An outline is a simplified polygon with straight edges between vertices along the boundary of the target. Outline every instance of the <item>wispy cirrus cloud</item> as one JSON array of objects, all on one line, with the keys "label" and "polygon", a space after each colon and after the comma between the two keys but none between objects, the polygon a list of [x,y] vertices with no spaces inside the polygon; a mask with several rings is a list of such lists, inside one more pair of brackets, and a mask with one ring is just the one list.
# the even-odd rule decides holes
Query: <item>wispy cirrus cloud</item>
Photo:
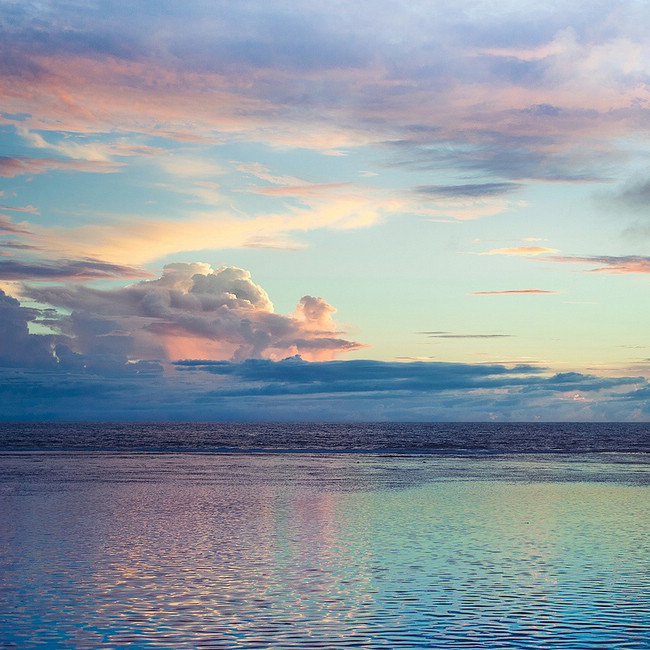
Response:
[{"label": "wispy cirrus cloud", "polygon": [[4,204],[0,204],[0,210],[6,210],[14,212],[20,212],[30,214],[39,214],[39,210],[35,206],[31,205],[23,206],[11,206]]},{"label": "wispy cirrus cloud", "polygon": [[[60,260],[30,262],[17,260],[0,260],[0,280],[14,281],[35,280],[74,280],[107,279],[119,278],[124,279],[150,277],[150,272],[128,266],[118,265],[91,259],[79,260]],[[5,244],[0,243],[0,247]]]},{"label": "wispy cirrus cloud", "polygon": [[18,157],[5,157],[0,157],[0,177],[12,177],[31,174],[38,174],[48,171],[100,173],[107,173],[116,172],[122,165],[118,162],[111,162],[100,160],[64,160],[52,158]]},{"label": "wispy cirrus cloud", "polygon": [[294,176],[274,174],[269,167],[257,162],[250,162],[246,163],[240,162],[236,162],[235,164],[238,171],[269,183],[275,186],[299,186],[305,183],[299,178]]},{"label": "wispy cirrus cloud", "polygon": [[534,288],[527,288],[529,289],[508,290],[486,291],[480,291],[471,293],[470,295],[514,295],[557,294],[562,293],[561,291],[549,290],[545,290]]},{"label": "wispy cirrus cloud", "polygon": [[452,333],[444,331],[430,331],[428,332],[420,332],[430,338],[451,339],[483,339],[506,338],[513,336],[509,334],[466,334]]},{"label": "wispy cirrus cloud", "polygon": [[332,192],[338,192],[344,189],[352,189],[350,183],[315,183],[311,184],[291,185],[277,186],[251,187],[242,191],[269,196],[282,197],[295,197],[305,199],[318,199],[332,196]]},{"label": "wispy cirrus cloud", "polygon": [[13,222],[13,220],[8,216],[0,213],[0,232],[7,234],[16,235],[25,235],[31,232],[27,224],[21,223],[18,224]]},{"label": "wispy cirrus cloud", "polygon": [[508,247],[495,249],[485,252],[474,253],[477,255],[499,255],[532,257],[554,253],[558,252],[558,250],[552,248],[537,246],[521,246],[519,247]]},{"label": "wispy cirrus cloud", "polygon": [[477,198],[497,196],[513,192],[524,186],[520,183],[508,182],[501,182],[499,183],[484,183],[470,184],[448,185],[429,185],[416,187],[414,191],[420,196],[440,198]]},{"label": "wispy cirrus cloud", "polygon": [[624,185],[619,191],[610,194],[606,197],[608,202],[618,207],[623,206],[631,209],[635,211],[647,214],[650,203],[650,179],[640,178],[642,179],[636,179]]},{"label": "wispy cirrus cloud", "polygon": [[12,243],[40,251],[48,259],[63,257],[71,259],[93,258],[120,265],[140,265],[172,253],[200,251],[210,248],[265,248],[291,250],[303,248],[303,244],[295,239],[297,234],[318,228],[330,228],[334,230],[348,230],[369,227],[388,214],[400,210],[403,204],[390,196],[376,195],[368,188],[340,186],[336,183],[332,187],[314,186],[314,192],[291,192],[294,203],[277,205],[277,212],[270,205],[266,211],[250,215],[242,213],[225,204],[216,184],[199,180],[181,190],[204,203],[217,202],[217,208],[186,211],[181,221],[176,217],[145,217],[141,215],[101,213],[96,219],[80,224],[52,225],[22,222],[16,224],[9,216],[0,214],[0,230],[21,239]]}]

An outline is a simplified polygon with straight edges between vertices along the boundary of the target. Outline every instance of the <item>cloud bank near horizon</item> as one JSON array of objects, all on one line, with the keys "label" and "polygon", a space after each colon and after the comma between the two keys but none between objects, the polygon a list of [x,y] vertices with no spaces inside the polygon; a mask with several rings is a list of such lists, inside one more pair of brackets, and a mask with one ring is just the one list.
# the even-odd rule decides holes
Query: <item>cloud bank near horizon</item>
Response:
[{"label": "cloud bank near horizon", "polygon": [[[332,308],[320,299],[302,299],[294,316],[274,315],[268,295],[241,269],[226,268],[213,271],[207,264],[171,264],[161,277],[109,292],[84,287],[39,289],[38,297],[71,311],[67,317],[52,309],[27,308],[6,294],[0,293],[0,407],[7,420],[322,420],[550,420],[646,419],[649,415],[647,396],[650,386],[643,377],[600,377],[576,372],[554,373],[533,364],[479,364],[428,362],[388,362],[369,360],[308,361],[297,355],[274,361],[272,353],[293,346],[317,357],[357,345],[341,339],[331,320]],[[161,358],[138,358],[146,349],[162,351],[168,338],[188,335],[210,341],[209,352],[233,352],[230,359],[186,358],[167,363]],[[35,334],[28,327],[37,323],[60,329],[58,334]],[[140,339],[143,331],[149,338],[144,346]]]}]

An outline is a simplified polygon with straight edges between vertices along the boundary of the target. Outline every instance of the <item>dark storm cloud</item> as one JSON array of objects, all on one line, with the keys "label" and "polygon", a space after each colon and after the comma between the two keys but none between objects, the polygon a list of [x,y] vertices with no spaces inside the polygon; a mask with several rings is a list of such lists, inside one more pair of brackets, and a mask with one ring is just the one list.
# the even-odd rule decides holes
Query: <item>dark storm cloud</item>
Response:
[{"label": "dark storm cloud", "polygon": [[[278,362],[263,360],[248,360],[241,363],[221,362],[179,361],[175,364],[179,369],[200,370],[217,375],[225,375],[235,378],[244,385],[239,388],[247,392],[304,394],[315,393],[345,393],[420,392],[483,388],[517,384],[521,376],[539,373],[541,369],[523,364],[510,369],[500,365],[482,365],[418,362],[407,363],[360,360],[321,362],[306,362],[298,358],[289,358]],[[252,388],[251,383],[259,385]]]},{"label": "dark storm cloud", "polygon": [[220,389],[225,394],[259,395],[364,393],[378,398],[391,393],[409,394],[485,390],[508,388],[526,392],[547,393],[571,391],[598,391],[645,381],[641,378],[603,378],[577,373],[562,373],[549,377],[540,376],[545,369],[528,365],[519,365],[511,368],[498,364],[487,365],[432,362],[386,362],[366,360],[319,362],[306,362],[299,358],[290,358],[277,362],[266,360],[248,360],[241,363],[193,360],[179,361],[174,364],[180,370],[198,370],[216,375],[227,376],[236,381]]}]

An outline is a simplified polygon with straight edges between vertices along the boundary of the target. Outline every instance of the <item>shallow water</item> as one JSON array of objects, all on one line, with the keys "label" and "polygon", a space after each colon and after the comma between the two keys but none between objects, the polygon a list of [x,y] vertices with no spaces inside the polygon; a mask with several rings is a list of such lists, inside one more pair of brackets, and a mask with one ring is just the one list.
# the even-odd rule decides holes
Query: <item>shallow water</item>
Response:
[{"label": "shallow water", "polygon": [[640,454],[450,456],[365,454],[152,453],[87,452],[8,452],[0,456],[0,576],[0,647],[97,648],[571,648],[648,648],[648,614],[650,610],[648,465]]}]

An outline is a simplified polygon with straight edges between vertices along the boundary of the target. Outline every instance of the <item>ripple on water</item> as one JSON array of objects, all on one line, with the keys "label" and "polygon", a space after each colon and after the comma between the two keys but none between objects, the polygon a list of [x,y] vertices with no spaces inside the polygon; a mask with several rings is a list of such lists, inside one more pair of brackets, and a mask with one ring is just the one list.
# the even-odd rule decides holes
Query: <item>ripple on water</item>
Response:
[{"label": "ripple on water", "polygon": [[[499,460],[481,460],[480,477],[464,467],[465,479],[458,481],[458,459],[415,472],[413,459],[272,457],[239,456],[143,455],[133,458],[80,455],[41,459],[42,475],[30,474],[15,457],[1,504],[5,516],[0,523],[0,570],[4,578],[0,593],[0,647],[101,648],[456,648],[647,648],[649,598],[646,546],[649,530],[647,487],[619,482],[502,480]],[[532,458],[532,473],[540,468]]]}]

